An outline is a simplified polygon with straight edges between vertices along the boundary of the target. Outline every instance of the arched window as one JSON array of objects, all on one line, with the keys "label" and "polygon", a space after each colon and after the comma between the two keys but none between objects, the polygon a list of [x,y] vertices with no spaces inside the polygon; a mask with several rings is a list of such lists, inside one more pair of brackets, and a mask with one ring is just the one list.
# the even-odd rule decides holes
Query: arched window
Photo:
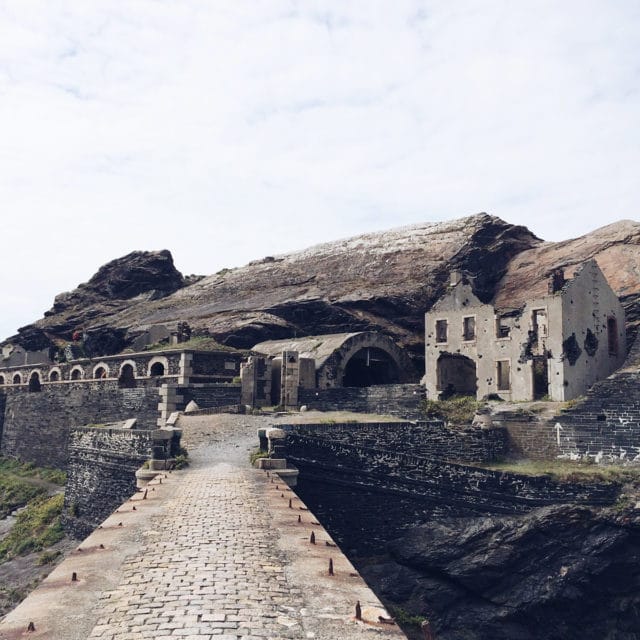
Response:
[{"label": "arched window", "polygon": [[129,363],[126,363],[121,366],[120,373],[118,380],[118,386],[121,388],[134,388],[136,385],[135,373],[133,365]]},{"label": "arched window", "polygon": [[31,375],[29,379],[29,383],[28,388],[30,392],[40,392],[42,387],[41,386],[40,376],[39,373],[34,371]]},{"label": "arched window", "polygon": [[80,367],[76,367],[72,369],[70,377],[71,380],[81,380],[83,377],[83,371]]},{"label": "arched window", "polygon": [[102,379],[107,377],[107,373],[105,368],[101,366],[99,366],[95,369],[94,374],[94,378],[97,379]]},{"label": "arched window", "polygon": [[165,374],[165,368],[163,363],[161,362],[155,362],[155,363],[151,365],[150,372],[150,376],[154,377],[157,376],[164,376]]},{"label": "arched window", "polygon": [[60,373],[58,369],[52,369],[49,374],[49,381],[52,382],[56,382],[60,380]]},{"label": "arched window", "polygon": [[5,379],[4,375],[0,375],[0,385],[4,385],[5,383]]},{"label": "arched window", "polygon": [[22,384],[22,379],[21,374],[17,373],[13,376],[13,377],[12,381],[14,385],[17,385]]}]

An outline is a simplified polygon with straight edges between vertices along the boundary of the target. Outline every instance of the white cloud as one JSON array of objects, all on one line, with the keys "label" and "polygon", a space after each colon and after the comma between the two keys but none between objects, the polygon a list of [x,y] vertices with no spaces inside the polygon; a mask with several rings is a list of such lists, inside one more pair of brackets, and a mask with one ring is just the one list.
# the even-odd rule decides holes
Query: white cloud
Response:
[{"label": "white cloud", "polygon": [[0,285],[6,300],[0,335],[39,317],[56,293],[89,278],[102,263],[134,249],[170,248],[183,272],[211,272],[259,257],[369,230],[488,211],[553,240],[574,236],[620,218],[637,218],[640,187],[635,174],[640,152],[638,75],[640,6],[633,2],[469,1],[233,2],[177,1],[93,2],[0,0],[0,200],[3,246]]}]

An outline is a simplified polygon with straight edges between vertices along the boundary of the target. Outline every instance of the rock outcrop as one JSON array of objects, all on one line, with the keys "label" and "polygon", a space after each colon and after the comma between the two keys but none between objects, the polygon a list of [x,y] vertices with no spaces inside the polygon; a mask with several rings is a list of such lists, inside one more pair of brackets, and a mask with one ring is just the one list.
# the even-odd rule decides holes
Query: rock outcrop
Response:
[{"label": "rock outcrop", "polygon": [[497,296],[514,298],[543,284],[553,267],[573,265],[594,256],[628,310],[632,323],[640,321],[640,222],[619,222],[574,240],[558,243],[542,242],[524,227],[511,225],[494,216],[480,214],[448,222],[427,223],[336,241],[291,254],[263,258],[236,269],[225,269],[214,275],[186,280],[175,268],[169,252],[135,252],[103,266],[91,280],[70,293],[60,294],[45,318],[23,329],[9,341],[46,347],[42,343],[56,338],[69,339],[75,330],[99,330],[110,338],[101,342],[105,349],[122,348],[155,324],[172,328],[184,320],[198,333],[205,333],[232,347],[247,348],[259,342],[298,336],[371,330],[382,331],[406,347],[418,362],[423,358],[424,314],[446,289],[452,269],[471,275],[476,295],[485,302]]},{"label": "rock outcrop", "polygon": [[363,576],[386,601],[415,615],[427,616],[439,640],[566,640],[637,639],[640,626],[640,515],[638,510],[594,509],[573,505],[539,508],[524,516],[445,519],[416,527],[389,545],[390,556],[387,561],[370,563],[362,568]]}]

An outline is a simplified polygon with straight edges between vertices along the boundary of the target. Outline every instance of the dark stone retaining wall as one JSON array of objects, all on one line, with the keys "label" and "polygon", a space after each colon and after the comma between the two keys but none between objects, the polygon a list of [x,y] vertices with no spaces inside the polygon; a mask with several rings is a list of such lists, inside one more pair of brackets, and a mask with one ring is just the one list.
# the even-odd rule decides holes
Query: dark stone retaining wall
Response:
[{"label": "dark stone retaining wall", "polygon": [[66,531],[76,538],[82,539],[91,533],[103,520],[132,495],[136,492],[136,483],[135,472],[147,460],[151,458],[153,447],[153,432],[149,430],[132,430],[97,428],[79,428],[70,430],[69,439],[69,453],[63,522]]},{"label": "dark stone retaining wall", "polygon": [[508,435],[508,457],[519,459],[544,460],[555,460],[561,452],[558,446],[554,423],[543,420],[534,415],[520,414],[516,412],[505,412],[493,417],[493,424],[504,428]]},{"label": "dark stone retaining wall", "polygon": [[567,456],[575,455],[594,457],[600,453],[604,461],[633,460],[637,455],[640,462],[640,371],[624,371],[593,385],[584,402],[556,417],[555,421],[560,425],[560,452]]},{"label": "dark stone retaining wall", "polygon": [[483,429],[471,427],[459,428],[449,428],[441,421],[360,423],[348,423],[336,424],[326,423],[278,426],[288,431],[288,442],[294,442],[301,436],[315,437],[335,443],[387,450],[399,454],[404,453],[422,457],[438,458],[442,460],[472,462],[486,462],[499,460],[505,457],[508,447],[506,430],[499,428]]},{"label": "dark stone retaining wall", "polygon": [[593,485],[557,482],[545,477],[530,477],[467,466],[376,448],[348,445],[316,436],[307,436],[290,432],[286,439],[286,459],[301,471],[296,491],[328,528],[332,532],[340,532],[341,542],[358,548],[359,553],[380,553],[384,548],[385,541],[397,537],[406,529],[436,517],[503,513],[508,514],[524,513],[535,507],[557,503],[609,504],[619,495],[619,485]]},{"label": "dark stone retaining wall", "polygon": [[158,415],[159,392],[153,380],[148,381],[149,387],[139,380],[137,387],[132,389],[118,388],[117,381],[103,380],[94,382],[69,383],[43,386],[41,392],[30,392],[24,387],[5,389],[6,399],[0,453],[39,465],[66,468],[68,435],[70,427],[113,422],[136,418],[138,428],[155,429]]},{"label": "dark stone retaining wall", "polygon": [[309,408],[324,411],[337,410],[391,415],[407,418],[421,418],[420,403],[425,397],[425,391],[423,386],[419,384],[396,384],[394,385],[382,385],[366,387],[353,387],[318,389],[308,389],[300,388],[298,392],[298,405],[305,405]]}]

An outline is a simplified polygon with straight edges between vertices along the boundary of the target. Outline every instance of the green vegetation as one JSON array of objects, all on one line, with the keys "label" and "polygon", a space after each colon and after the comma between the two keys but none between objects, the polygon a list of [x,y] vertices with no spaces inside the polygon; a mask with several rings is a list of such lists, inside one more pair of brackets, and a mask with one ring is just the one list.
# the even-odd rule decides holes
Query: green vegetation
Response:
[{"label": "green vegetation", "polygon": [[62,555],[60,551],[43,551],[39,556],[36,561],[36,565],[42,566],[54,563],[58,558]]},{"label": "green vegetation", "polygon": [[579,462],[556,460],[548,461],[521,461],[496,463],[482,466],[484,468],[499,471],[511,472],[534,476],[547,476],[557,480],[566,482],[621,483],[629,483],[636,484],[640,483],[640,468],[633,466],[597,465],[592,461],[586,462]]},{"label": "green vegetation", "polygon": [[423,622],[427,620],[427,618],[423,616],[411,614],[402,608],[397,606],[389,606],[387,608],[398,625],[403,626],[410,626],[420,628]]},{"label": "green vegetation", "polygon": [[26,464],[7,458],[0,458],[0,518],[4,518],[16,509],[25,505],[32,500],[47,493],[46,483],[51,483],[63,486],[67,475],[62,471],[46,468],[38,468],[31,464]]},{"label": "green vegetation", "polygon": [[181,469],[190,465],[188,460],[189,456],[187,448],[181,446],[178,451],[178,453],[175,458],[174,469]]},{"label": "green vegetation", "polygon": [[50,498],[42,497],[33,500],[17,515],[15,523],[8,535],[0,542],[0,563],[9,560],[17,556],[43,550],[51,546],[63,538],[64,534],[60,519],[64,498],[63,494],[58,494]]},{"label": "green vegetation", "polygon": [[213,337],[203,335],[201,336],[192,336],[189,340],[176,344],[170,344],[167,342],[160,342],[148,345],[142,350],[146,351],[193,350],[197,350],[210,351],[217,350],[233,352],[238,351],[232,347],[219,343]]},{"label": "green vegetation", "polygon": [[259,459],[261,458],[265,458],[269,457],[269,453],[266,451],[258,449],[255,449],[250,455],[250,462],[251,466],[254,466],[255,462]]},{"label": "green vegetation", "polygon": [[424,400],[422,403],[422,410],[426,418],[431,419],[440,419],[452,424],[459,425],[470,424],[477,410],[485,406],[485,403],[477,401],[474,397],[468,396],[454,396],[446,400]]}]

